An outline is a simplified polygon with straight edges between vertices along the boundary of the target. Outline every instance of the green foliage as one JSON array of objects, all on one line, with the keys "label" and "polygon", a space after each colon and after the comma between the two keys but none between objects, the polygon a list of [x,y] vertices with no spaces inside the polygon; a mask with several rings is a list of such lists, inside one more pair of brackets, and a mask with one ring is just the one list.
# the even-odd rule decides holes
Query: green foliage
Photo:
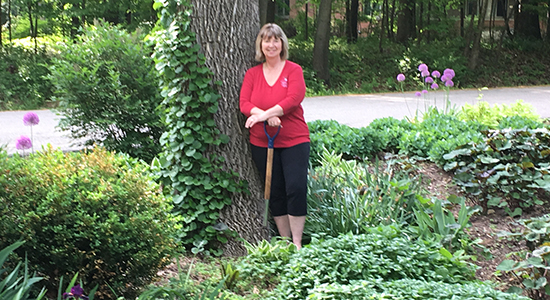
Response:
[{"label": "green foliage", "polygon": [[[65,295],[69,295],[69,297],[65,297],[62,299],[80,299],[74,297],[73,288],[77,285],[76,283],[79,274],[77,273],[76,273],[68,284],[64,292],[63,291],[63,275],[60,279],[59,287],[58,292],[57,299],[60,300]],[[97,285],[92,289],[91,289],[89,293],[83,295],[87,296],[89,300],[93,300],[95,296],[95,292],[96,292],[99,286]],[[81,281],[78,285],[80,288],[84,289],[83,283]]]},{"label": "green foliage", "polygon": [[485,211],[492,207],[502,207],[511,215],[516,216],[522,214],[522,209],[544,204],[540,199],[539,191],[550,191],[550,134],[547,128],[537,129],[493,130],[487,132],[483,142],[466,144],[447,154],[443,157],[447,162],[444,167],[444,171],[453,171],[455,175],[455,182],[469,195],[476,198]]},{"label": "green foliage", "polygon": [[350,283],[326,283],[315,287],[312,291],[308,299],[317,300],[327,299],[338,300],[365,300],[369,299],[376,300],[396,300],[400,299],[421,300],[438,300],[442,299],[465,300],[475,299],[496,300],[526,300],[531,299],[515,294],[510,294],[495,290],[489,283],[473,282],[460,284],[456,283],[429,282],[413,279],[398,279],[400,280],[388,281],[381,280],[373,281],[350,281]]},{"label": "green foliage", "polygon": [[164,99],[162,105],[167,131],[163,133],[160,141],[164,150],[160,158],[161,172],[165,183],[173,188],[175,211],[182,216],[183,224],[180,237],[185,247],[195,253],[202,251],[215,254],[221,254],[221,250],[216,245],[227,241],[227,226],[218,221],[220,210],[231,203],[231,194],[243,191],[246,185],[239,181],[236,172],[222,170],[223,158],[214,154],[213,150],[228,142],[228,137],[221,134],[214,119],[214,114],[218,109],[219,94],[215,91],[212,81],[212,73],[205,65],[204,55],[200,54],[194,33],[190,29],[190,5],[188,1],[175,2],[159,0],[154,3],[160,17],[157,30],[150,38],[156,44],[153,56],[159,73],[161,94]]},{"label": "green foliage", "polygon": [[548,283],[547,272],[550,262],[550,215],[545,215],[540,217],[527,219],[521,219],[513,224],[517,230],[513,232],[502,232],[498,235],[520,242],[525,242],[530,251],[520,251],[508,254],[515,259],[503,260],[496,270],[512,273],[518,280],[512,290],[525,291],[534,299],[545,299],[550,293],[550,284]]},{"label": "green foliage", "polygon": [[398,120],[392,117],[387,117],[383,118],[378,118],[372,121],[368,126],[371,130],[375,132],[378,137],[381,141],[383,151],[388,152],[397,153],[399,148],[399,144],[401,139],[403,135],[410,131],[414,129],[415,125],[412,123],[404,119]]},{"label": "green foliage", "polygon": [[320,155],[325,148],[330,152],[341,153],[344,158],[362,160],[375,156],[379,152],[384,149],[382,138],[383,135],[368,127],[359,128],[355,128],[340,124],[336,121],[332,120],[329,121],[319,120],[307,123],[310,131],[311,149],[311,156],[310,160],[313,166],[320,164]]},{"label": "green foliage", "polygon": [[[468,141],[477,141],[481,140],[481,134],[478,132],[485,127],[475,122],[463,122],[452,115],[441,112],[436,109],[432,109],[430,113],[425,115],[423,119],[420,123],[415,123],[415,129],[403,134],[400,143],[400,153],[407,155],[410,157],[430,158],[436,162],[440,162],[440,157],[447,150]],[[438,146],[437,151],[432,151],[437,144]]]},{"label": "green foliage", "polygon": [[[492,106],[487,102],[483,101],[477,102],[475,105],[465,104],[458,113],[458,119],[465,121],[476,121],[492,129],[496,129],[505,118],[513,116],[520,117],[527,121],[528,120],[533,122],[540,121],[540,116],[535,113],[531,104],[525,103],[521,99],[509,106],[504,104],[500,105],[496,104]],[[506,128],[505,126],[500,128]],[[517,126],[512,128],[518,128]]]},{"label": "green foliage", "polygon": [[5,45],[0,51],[0,110],[28,110],[42,108],[51,100],[52,88],[51,83],[45,78],[50,72],[46,66],[50,61],[49,55],[41,48],[38,54],[32,53],[32,50],[25,47]]},{"label": "green foliage", "polygon": [[245,246],[248,254],[239,263],[238,268],[243,279],[253,283],[256,286],[267,287],[278,282],[279,275],[286,269],[286,265],[289,261],[292,255],[297,252],[297,248],[293,243],[286,239],[282,239],[275,237],[270,240],[272,241],[263,240],[256,245],[245,242]]},{"label": "green foliage", "polygon": [[96,298],[104,299],[111,294],[109,285],[117,292],[130,296],[135,295],[136,290],[149,283],[159,269],[167,263],[174,246],[173,237],[177,228],[175,219],[169,212],[171,208],[147,166],[125,155],[116,155],[99,148],[87,153],[66,153],[50,150],[36,153],[27,158],[17,156],[9,157],[4,153],[0,156],[0,247],[4,247],[20,239],[27,241],[15,252],[22,258],[29,252],[29,266],[46,277],[50,287],[55,285],[61,276],[68,276],[79,272],[87,285],[100,285]]},{"label": "green foliage", "polygon": [[407,224],[413,222],[413,211],[416,195],[422,192],[418,179],[401,170],[395,161],[387,161],[385,167],[378,164],[371,166],[353,161],[343,161],[341,155],[330,154],[326,149],[322,154],[320,166],[310,171],[310,178],[308,182],[308,216],[305,228],[307,234],[327,234],[335,237],[341,234],[351,232],[355,234],[360,234],[369,231],[369,227],[380,225],[399,224]]},{"label": "green foliage", "polygon": [[469,221],[472,216],[480,210],[478,207],[470,208],[466,206],[464,198],[452,195],[448,198],[453,201],[448,203],[456,203],[461,207],[456,218],[454,214],[441,200],[435,199],[431,201],[418,195],[418,202],[415,203],[416,207],[414,208],[415,228],[410,228],[421,238],[427,240],[433,239],[434,237],[449,249],[461,248],[461,239],[467,239],[464,229],[471,225]]},{"label": "green foliage", "polygon": [[8,256],[17,248],[24,244],[24,241],[19,241],[3,248],[0,252],[0,278],[1,279],[0,283],[0,299],[5,300],[24,300],[31,299],[40,300],[45,296],[46,290],[43,288],[35,298],[30,298],[31,290],[35,284],[43,279],[42,277],[29,276],[28,263],[26,257],[23,269],[23,274],[21,274],[21,268],[22,264],[20,261],[10,273],[5,273],[9,270],[3,268]]},{"label": "green foliage", "polygon": [[438,245],[426,242],[409,240],[400,230],[394,227],[379,226],[370,229],[366,234],[360,235],[345,234],[335,238],[323,240],[314,239],[310,245],[301,249],[297,254],[293,255],[286,270],[281,276],[281,282],[275,291],[280,299],[305,299],[311,295],[313,291],[325,284],[346,284],[353,281],[366,280],[375,282],[382,281],[389,282],[402,279],[414,279],[437,282],[454,283],[465,282],[474,278],[474,269],[463,261],[449,258],[441,253]]},{"label": "green foliage", "polygon": [[179,262],[177,264],[178,275],[169,279],[169,283],[163,286],[152,286],[142,293],[136,300],[149,300],[172,299],[206,300],[225,299],[225,296],[218,296],[224,285],[226,279],[222,279],[211,291],[209,285],[200,293],[196,293],[191,285],[190,277],[193,266],[192,262],[188,270],[185,274],[181,268]]},{"label": "green foliage", "polygon": [[83,35],[78,38],[76,42],[68,41],[59,45],[59,53],[50,67],[51,74],[50,78],[55,87],[55,99],[59,101],[58,111],[63,115],[59,125],[62,130],[70,131],[71,138],[85,139],[85,145],[101,144],[109,150],[126,153],[131,156],[150,161],[162,150],[158,140],[165,128],[157,108],[162,101],[156,84],[157,78],[153,68],[153,62],[149,55],[150,50],[145,46],[139,33],[129,34],[120,28],[104,23],[96,23],[96,25],[83,28]]}]

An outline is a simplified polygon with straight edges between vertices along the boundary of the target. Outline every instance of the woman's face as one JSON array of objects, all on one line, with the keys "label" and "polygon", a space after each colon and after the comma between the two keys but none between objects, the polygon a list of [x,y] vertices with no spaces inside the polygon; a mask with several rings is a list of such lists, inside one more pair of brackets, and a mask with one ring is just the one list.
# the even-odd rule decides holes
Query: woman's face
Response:
[{"label": "woman's face", "polygon": [[282,47],[282,43],[281,39],[278,38],[273,36],[274,37],[266,37],[262,39],[261,48],[263,53],[266,58],[269,58],[280,57],[280,55]]}]

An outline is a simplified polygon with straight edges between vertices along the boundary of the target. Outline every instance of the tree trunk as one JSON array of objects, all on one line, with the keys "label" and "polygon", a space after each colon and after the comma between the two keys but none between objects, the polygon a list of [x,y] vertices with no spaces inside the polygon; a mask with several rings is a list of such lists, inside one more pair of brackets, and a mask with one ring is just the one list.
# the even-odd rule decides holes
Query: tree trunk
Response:
[{"label": "tree trunk", "polygon": [[414,1],[412,0],[400,0],[400,9],[398,13],[397,30],[396,41],[402,44],[406,44],[413,35],[414,31],[414,17],[413,13]]},{"label": "tree trunk", "polygon": [[317,77],[328,84],[330,83],[329,62],[330,26],[331,16],[332,0],[321,0],[319,6],[319,11],[317,21],[317,26],[314,43],[312,67],[317,73]]},{"label": "tree trunk", "polygon": [[[259,28],[259,17],[258,2],[250,2],[246,0],[218,0],[214,1],[192,0],[192,15],[191,28],[196,34],[197,40],[206,59],[206,64],[214,73],[213,80],[223,82],[218,91],[221,96],[218,111],[215,116],[217,126],[221,132],[230,138],[230,142],[221,148],[221,153],[215,153],[224,157],[227,170],[233,170],[239,173],[242,179],[248,181],[251,195],[239,194],[233,195],[232,204],[223,210],[219,220],[224,223],[246,240],[255,243],[268,237],[268,231],[262,227],[264,203],[262,191],[263,187],[260,177],[252,160],[248,139],[248,133],[244,127],[245,119],[239,109],[239,97],[240,89],[246,70],[254,65],[255,47],[255,41]],[[224,252],[228,255],[245,255],[245,250],[238,241],[233,240],[224,246]]]},{"label": "tree trunk", "polygon": [[34,35],[34,26],[32,12],[32,5],[31,1],[28,0],[27,5],[28,16],[30,25],[30,32],[29,32],[31,39]]},{"label": "tree trunk", "polygon": [[12,25],[11,14],[11,0],[8,0],[8,26],[9,40],[11,44],[12,38],[12,30],[11,23]]},{"label": "tree trunk", "polygon": [[2,42],[2,28],[3,24],[2,19],[2,11],[3,13],[2,6],[2,1],[0,0],[0,48],[2,48],[3,47]]},{"label": "tree trunk", "polygon": [[469,59],[468,68],[471,70],[477,69],[480,53],[482,34],[484,26],[485,17],[487,13],[489,4],[493,0],[482,0],[482,8],[479,16],[478,23],[477,27],[474,33],[473,43]]},{"label": "tree trunk", "polygon": [[539,17],[536,8],[537,2],[532,0],[521,0],[521,10],[519,12],[515,21],[515,30],[514,34],[520,37],[536,39],[541,40],[541,32],[539,22]]},{"label": "tree trunk", "polygon": [[259,0],[259,9],[260,27],[267,23],[274,23],[275,21],[276,5],[275,1],[271,0]]},{"label": "tree trunk", "polygon": [[353,43],[357,41],[358,36],[358,32],[357,28],[358,24],[358,12],[359,4],[358,0],[350,0],[349,4],[346,9],[346,34],[348,43]]}]

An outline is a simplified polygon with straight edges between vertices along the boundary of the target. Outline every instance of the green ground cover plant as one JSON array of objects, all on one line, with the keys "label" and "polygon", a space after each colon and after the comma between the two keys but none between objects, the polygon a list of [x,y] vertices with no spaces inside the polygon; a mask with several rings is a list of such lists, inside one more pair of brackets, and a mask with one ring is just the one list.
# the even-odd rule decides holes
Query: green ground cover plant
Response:
[{"label": "green ground cover plant", "polygon": [[520,293],[524,291],[533,299],[546,299],[550,293],[550,286],[547,273],[550,261],[550,215],[542,215],[544,216],[525,219],[521,219],[514,222],[516,230],[512,232],[502,232],[498,234],[502,237],[519,242],[525,242],[528,249],[510,253],[508,259],[501,262],[496,270],[506,273],[511,273],[516,280],[510,290]]},{"label": "green ground cover plant", "polygon": [[383,281],[391,281],[403,279],[415,279],[427,281],[451,283],[464,283],[474,279],[474,268],[465,261],[453,260],[440,253],[440,244],[421,241],[415,241],[404,235],[400,229],[392,226],[380,226],[371,228],[365,235],[344,234],[336,238],[314,239],[309,247],[305,247],[292,257],[289,263],[289,267],[281,276],[281,283],[277,286],[275,293],[279,299],[306,299],[311,296],[313,290],[324,284],[346,284],[354,280]]},{"label": "green ground cover plant", "polygon": [[530,210],[536,205],[542,205],[550,190],[550,148],[549,150],[550,136],[548,129],[544,128],[537,129],[510,129],[486,131],[483,142],[477,143],[468,143],[445,155],[444,159],[448,162],[443,167],[445,171],[452,171],[455,175],[455,182],[486,211],[490,208],[497,207],[505,209],[510,215],[515,216],[521,215],[523,210]]},{"label": "green ground cover plant", "polygon": [[19,240],[27,241],[14,251],[21,260],[28,253],[29,269],[46,278],[45,283],[49,291],[55,291],[61,275],[67,277],[79,272],[84,283],[91,286],[100,285],[95,299],[107,299],[114,293],[130,296],[135,295],[139,289],[151,282],[158,269],[168,264],[175,247],[176,220],[170,212],[171,207],[170,200],[163,196],[161,190],[148,166],[126,155],[111,153],[102,148],[96,148],[89,152],[67,153],[50,149],[24,157],[17,155],[10,157],[4,152],[0,153],[0,240],[0,249]]}]

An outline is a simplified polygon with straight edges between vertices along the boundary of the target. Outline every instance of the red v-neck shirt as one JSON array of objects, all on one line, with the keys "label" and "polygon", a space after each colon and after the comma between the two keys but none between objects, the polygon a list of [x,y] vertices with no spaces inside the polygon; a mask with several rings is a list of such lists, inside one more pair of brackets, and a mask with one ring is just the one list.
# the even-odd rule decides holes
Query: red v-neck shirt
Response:
[{"label": "red v-neck shirt", "polygon": [[[264,111],[278,104],[283,110],[283,116],[280,117],[281,125],[280,133],[274,141],[274,148],[286,148],[310,141],[309,134],[309,130],[304,118],[304,113],[301,103],[305,96],[306,88],[302,68],[297,64],[287,60],[283,69],[277,81],[271,87],[267,82],[264,76],[263,69],[263,63],[251,68],[246,72],[240,93],[240,111],[249,118],[252,108],[257,107]],[[267,138],[264,130],[263,123],[256,123],[250,130],[250,140],[251,144],[261,147],[267,147]],[[274,127],[266,126],[269,134],[273,136],[278,129]]]}]

